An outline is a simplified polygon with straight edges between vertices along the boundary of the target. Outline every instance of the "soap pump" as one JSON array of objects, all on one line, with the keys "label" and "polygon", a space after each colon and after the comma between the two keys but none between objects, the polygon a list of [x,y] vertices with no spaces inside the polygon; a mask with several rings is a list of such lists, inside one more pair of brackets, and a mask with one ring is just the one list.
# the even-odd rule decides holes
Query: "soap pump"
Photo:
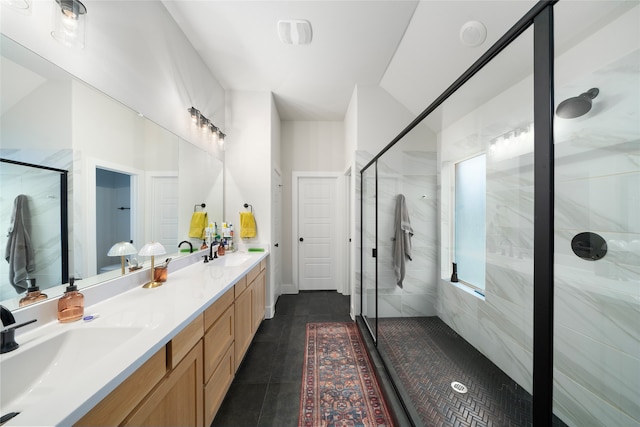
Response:
[{"label": "soap pump", "polygon": [[30,278],[26,280],[29,282],[29,286],[27,290],[27,294],[19,300],[19,307],[27,306],[36,302],[47,299],[47,295],[41,292],[36,284],[36,278]]},{"label": "soap pump", "polygon": [[451,282],[458,282],[457,267],[457,263],[452,263],[452,269],[453,271],[451,277]]},{"label": "soap pump", "polygon": [[58,320],[62,323],[72,322],[82,318],[84,314],[84,295],[78,291],[75,284],[75,280],[73,277],[69,279],[69,284],[66,289],[64,294],[58,301]]}]

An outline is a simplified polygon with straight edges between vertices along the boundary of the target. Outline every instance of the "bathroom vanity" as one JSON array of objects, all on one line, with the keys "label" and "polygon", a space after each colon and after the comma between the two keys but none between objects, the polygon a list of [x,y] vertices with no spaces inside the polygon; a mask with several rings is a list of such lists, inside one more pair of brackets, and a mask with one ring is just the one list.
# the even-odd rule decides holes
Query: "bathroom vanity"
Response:
[{"label": "bathroom vanity", "polygon": [[[144,289],[139,286],[88,307],[86,313],[99,315],[90,322],[79,321],[72,324],[48,323],[17,337],[21,347],[10,355],[3,355],[1,366],[27,370],[28,366],[19,367],[41,353],[49,353],[50,361],[32,359],[35,363],[46,364],[40,377],[36,374],[22,390],[14,390],[22,395],[2,403],[2,412],[17,411],[21,413],[4,425],[70,425],[83,426],[126,425],[210,425],[258,328],[264,317],[265,309],[267,253],[248,254],[234,253],[206,263],[198,262],[171,273],[165,285],[155,289]],[[3,372],[3,389],[12,382],[20,383],[19,375],[9,379]],[[57,359],[65,356],[61,371],[55,366]]]}]

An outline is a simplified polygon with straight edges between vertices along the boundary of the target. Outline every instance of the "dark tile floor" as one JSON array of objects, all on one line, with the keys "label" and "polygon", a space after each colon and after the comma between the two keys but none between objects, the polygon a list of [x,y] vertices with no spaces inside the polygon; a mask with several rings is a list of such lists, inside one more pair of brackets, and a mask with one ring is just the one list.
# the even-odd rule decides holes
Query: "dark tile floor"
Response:
[{"label": "dark tile floor", "polygon": [[[436,317],[417,317],[413,318],[386,318],[378,320],[379,346],[389,369],[395,372],[396,384],[416,425],[469,427],[492,426],[508,426],[521,427],[532,426],[532,396],[440,319]],[[453,391],[451,384],[455,380],[465,385],[469,389],[462,393]],[[555,416],[553,422],[554,427],[567,426]]]},{"label": "dark tile floor", "polygon": [[276,314],[273,319],[267,319],[261,324],[212,425],[223,427],[250,427],[257,426],[280,427],[297,426],[304,354],[306,327],[307,322],[337,322],[350,321],[349,310],[349,296],[344,296],[334,291],[310,291],[292,295],[280,295],[276,307]]}]

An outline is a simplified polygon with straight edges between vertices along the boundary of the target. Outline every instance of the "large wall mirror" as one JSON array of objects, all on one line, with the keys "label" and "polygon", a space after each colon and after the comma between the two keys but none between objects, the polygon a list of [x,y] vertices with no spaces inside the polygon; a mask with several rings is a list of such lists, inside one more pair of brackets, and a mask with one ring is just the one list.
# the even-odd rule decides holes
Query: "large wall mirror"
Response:
[{"label": "large wall mirror", "polygon": [[[120,241],[131,241],[138,250],[148,241],[159,241],[166,247],[166,258],[179,256],[178,242],[189,239],[197,249],[200,242],[188,238],[189,225],[194,209],[202,210],[203,203],[211,221],[223,219],[223,162],[213,154],[184,140],[78,79],[3,35],[0,35],[0,157],[8,162],[2,162],[2,193],[0,197],[0,243],[3,249],[7,247],[7,231],[11,225],[17,198],[23,196],[25,222],[31,241],[35,269],[29,275],[50,298],[61,294],[66,275],[82,279],[76,282],[81,287],[86,287],[121,275],[120,258],[106,255],[112,245]],[[17,308],[24,291],[10,283],[10,262],[4,260],[0,269],[0,303],[11,309]],[[59,213],[64,200],[59,181],[42,175],[49,170],[66,172],[68,271],[64,271],[62,217]],[[145,266],[149,267],[149,259],[130,254]],[[9,249],[4,257],[12,261]]]}]

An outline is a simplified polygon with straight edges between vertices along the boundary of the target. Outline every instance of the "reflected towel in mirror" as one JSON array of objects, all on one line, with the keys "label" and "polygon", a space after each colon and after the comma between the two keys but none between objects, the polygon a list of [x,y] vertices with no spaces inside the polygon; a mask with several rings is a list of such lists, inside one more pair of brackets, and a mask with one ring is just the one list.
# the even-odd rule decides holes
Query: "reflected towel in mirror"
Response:
[{"label": "reflected towel in mirror", "polygon": [[189,237],[201,239],[205,239],[205,229],[208,224],[208,216],[206,212],[194,212],[191,220],[189,232]]},{"label": "reflected towel in mirror", "polygon": [[35,270],[34,252],[30,236],[27,230],[26,223],[28,219],[28,198],[24,195],[18,195],[15,199],[8,235],[5,253],[5,258],[9,265],[9,280],[11,285],[15,288],[18,293],[24,292],[28,287],[27,280],[28,274]]}]

